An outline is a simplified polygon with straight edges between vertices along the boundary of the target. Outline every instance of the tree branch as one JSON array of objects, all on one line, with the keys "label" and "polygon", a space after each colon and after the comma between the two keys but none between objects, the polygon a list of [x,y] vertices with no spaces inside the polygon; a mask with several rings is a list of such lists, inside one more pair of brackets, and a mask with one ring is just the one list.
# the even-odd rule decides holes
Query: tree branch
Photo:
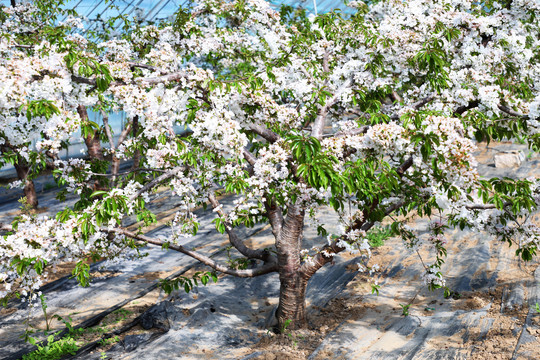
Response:
[{"label": "tree branch", "polygon": [[417,110],[424,106],[426,104],[430,102],[435,99],[435,96],[428,96],[412,104],[412,107]]},{"label": "tree branch", "polygon": [[135,80],[137,83],[154,84],[165,82],[177,81],[178,80],[186,77],[186,72],[184,71],[177,71],[179,72],[175,72],[168,74],[156,77],[140,78],[138,78]]},{"label": "tree branch", "polygon": [[[253,258],[262,260],[266,262],[271,261],[272,256],[268,250],[255,250],[248,247],[238,237],[232,226],[233,225],[224,219],[226,219],[226,215],[222,209],[221,205],[215,197],[214,193],[210,193],[208,196],[209,201],[213,208],[217,213],[223,220],[223,224],[228,235],[229,241],[240,253],[248,258]],[[272,260],[275,262],[275,259]]]},{"label": "tree branch", "polygon": [[[114,143],[114,139],[112,134],[110,128],[108,121],[108,115],[105,111],[101,110],[102,117],[104,125],[105,132],[109,141],[111,153],[112,153],[112,161],[111,165],[112,181],[113,186],[116,182],[119,171],[120,165],[120,159],[116,155],[116,147]],[[126,125],[126,126],[122,131],[119,137],[118,141],[118,145],[121,145],[129,133],[131,128],[131,122]]]},{"label": "tree branch", "polygon": [[347,132],[343,131],[337,132],[333,134],[324,135],[323,137],[343,137],[349,135],[355,135],[364,134],[368,131],[371,126],[366,125],[359,128],[357,128]]},{"label": "tree branch", "polygon": [[496,209],[497,207],[493,204],[472,204],[474,205],[469,205],[465,206],[466,209],[471,210],[481,210]]},{"label": "tree branch", "polygon": [[453,114],[453,116],[457,116],[456,117],[461,115],[465,112],[476,107],[480,104],[480,101],[479,100],[475,100],[470,102],[465,106],[461,106],[456,109]]},{"label": "tree branch", "polygon": [[108,115],[105,111],[101,110],[102,119],[104,126],[105,133],[106,133],[110,148],[112,152],[114,152],[116,148],[115,146],[113,137],[110,128],[108,121]]},{"label": "tree branch", "polygon": [[352,79],[349,78],[339,87],[331,99],[327,101],[320,111],[313,125],[312,132],[311,136],[316,138],[321,139],[323,132],[326,117],[330,108],[336,103],[338,99],[341,95],[352,83]]},{"label": "tree branch", "polygon": [[[150,85],[166,82],[170,82],[178,80],[186,77],[186,73],[183,71],[179,71],[155,77],[144,77],[136,78],[135,81],[128,83],[142,84],[142,83]],[[96,81],[93,79],[87,78],[72,74],[71,79],[76,83],[85,84],[89,85],[96,86]],[[109,84],[112,86],[126,85],[127,83],[123,81],[114,81]],[[138,64],[140,68],[143,67],[142,64]]]},{"label": "tree branch", "polygon": [[124,129],[120,134],[118,140],[118,145],[120,146],[122,144],[129,134],[130,130],[131,132],[132,123],[130,122],[126,124]]},{"label": "tree branch", "polygon": [[[410,105],[413,109],[417,110],[419,109],[428,103],[435,99],[435,96],[428,96]],[[393,120],[397,120],[400,118],[399,117],[396,113],[389,117]]]},{"label": "tree branch", "polygon": [[[496,205],[492,204],[474,204],[470,205],[466,205],[465,208],[469,210],[484,210],[497,209]],[[511,206],[512,204],[512,202],[506,202],[503,204],[503,208],[506,207]]]},{"label": "tree branch", "polygon": [[95,86],[96,84],[95,80],[75,75],[71,75],[71,79],[76,83],[82,84],[93,85]]},{"label": "tree branch", "polygon": [[18,44],[14,43],[13,46],[18,48],[29,49],[34,47],[31,45]]},{"label": "tree branch", "polygon": [[12,226],[8,224],[0,223],[0,231],[13,231],[13,230]]},{"label": "tree branch", "polygon": [[[272,232],[276,240],[281,236],[281,232],[283,225],[283,220],[284,222],[282,210],[273,200],[270,204],[266,198],[263,201],[266,211],[266,215],[269,220],[270,224],[272,228]],[[265,196],[269,196],[266,193]]]},{"label": "tree branch", "polygon": [[390,95],[390,96],[392,100],[392,101],[397,102],[402,102],[403,100],[399,94],[394,90],[393,90]]},{"label": "tree branch", "polygon": [[285,265],[279,269],[280,275],[280,279],[284,277],[288,277],[294,274],[300,267],[300,258],[299,254],[302,242],[302,235],[304,224],[305,211],[302,206],[300,206],[295,203],[289,203],[287,214],[282,226],[280,234],[276,239],[276,243],[278,263]]},{"label": "tree branch", "polygon": [[[95,79],[91,79],[72,74],[71,76],[71,80],[76,83],[81,84],[85,84],[89,85],[96,86],[96,82]],[[122,81],[114,81],[110,83],[110,86],[126,85],[126,83]]]},{"label": "tree branch", "polygon": [[[398,202],[391,205],[385,209],[385,216],[389,215],[393,212],[399,209],[406,204],[403,200]],[[372,228],[375,224],[375,222],[366,222],[361,226],[361,230],[366,231],[367,231]]]},{"label": "tree branch", "polygon": [[[131,119],[132,129],[132,135],[133,139],[138,137],[139,129],[139,117],[140,116],[136,115]],[[139,149],[136,149],[134,153],[133,158],[132,169],[136,169],[139,167],[141,158],[141,153]]]},{"label": "tree branch", "polygon": [[[453,114],[455,116],[461,115],[466,111],[476,107],[480,105],[480,101],[478,100],[473,100],[475,101],[471,101],[465,106],[461,106],[456,109]],[[512,116],[524,119],[528,119],[529,117],[530,116],[515,111],[508,107],[501,104],[498,105],[499,110],[500,110],[505,113]]]},{"label": "tree branch", "polygon": [[244,148],[243,151],[243,155],[247,162],[252,166],[254,166],[257,160],[253,154],[246,148]]},{"label": "tree branch", "polygon": [[166,72],[165,71],[154,66],[149,65],[131,62],[126,63],[131,67],[133,68],[138,67],[136,68],[141,68],[149,70],[156,72],[158,72],[161,74],[166,74]]},{"label": "tree branch", "polygon": [[151,238],[147,236],[129,231],[125,229],[117,228],[111,229],[102,229],[102,231],[106,232],[119,234],[151,244],[163,247],[164,245],[173,250],[183,253],[220,272],[240,277],[254,277],[277,271],[278,269],[276,262],[269,262],[257,268],[240,270],[238,269],[232,269],[217,262],[211,258],[198,252],[186,248],[180,245],[174,244],[167,244],[159,240]]},{"label": "tree branch", "polygon": [[[128,171],[116,174],[119,176],[128,175],[135,172],[158,172],[163,173],[167,171],[161,169],[145,168],[135,168],[137,169],[132,169]],[[90,174],[94,176],[103,176],[108,177],[113,176],[113,174],[88,172]]]},{"label": "tree branch", "polygon": [[253,132],[262,137],[266,140],[271,143],[274,143],[280,139],[279,135],[275,133],[269,129],[265,127],[260,125],[250,124],[249,126],[249,130],[253,131]]},{"label": "tree branch", "polygon": [[167,172],[159,176],[153,180],[148,183],[136,193],[130,197],[131,202],[132,201],[136,199],[144,193],[156,186],[162,182],[167,180],[173,177],[180,171],[184,169],[185,168],[180,166],[174,168]]},{"label": "tree branch", "polygon": [[[320,252],[309,261],[304,262],[300,268],[300,272],[303,278],[308,279],[317,271],[327,263],[333,261],[333,255],[337,254],[345,250],[345,248],[338,245],[338,241],[344,240],[344,235],[339,238],[334,240],[329,244],[325,245]],[[353,226],[349,227],[348,231],[359,229],[367,231],[374,226],[375,222],[365,222],[363,223],[357,223]],[[402,207],[405,203],[402,201],[394,204],[385,209],[385,214],[388,215],[394,211]]]},{"label": "tree branch", "polygon": [[500,110],[512,116],[513,116],[525,119],[529,119],[529,116],[524,114],[519,113],[503,105],[500,105],[499,103],[498,107]]},{"label": "tree branch", "polygon": [[[329,244],[325,245],[322,249],[311,261],[303,263],[299,271],[306,280],[310,278],[318,270],[327,263],[332,261],[333,257],[333,254],[338,254],[346,249],[338,245],[339,240],[344,240],[344,236],[336,239]],[[366,221],[370,211],[375,210],[373,209],[366,209],[365,212],[364,220],[356,222],[348,227],[347,232],[353,230],[359,230],[368,231],[376,222]],[[409,157],[403,164],[398,167],[397,172],[401,178],[405,172],[413,163],[412,157]],[[405,201],[400,201],[384,209],[385,217],[405,205]],[[374,199],[374,204],[379,204],[378,198]]]},{"label": "tree branch", "polygon": [[329,52],[327,47],[325,47],[325,50],[323,56],[323,60],[322,64],[323,70],[326,74],[327,73],[330,71],[329,66]]},{"label": "tree branch", "polygon": [[413,162],[413,157],[411,156],[402,164],[400,165],[396,171],[399,176],[402,177],[406,170],[412,166]]}]

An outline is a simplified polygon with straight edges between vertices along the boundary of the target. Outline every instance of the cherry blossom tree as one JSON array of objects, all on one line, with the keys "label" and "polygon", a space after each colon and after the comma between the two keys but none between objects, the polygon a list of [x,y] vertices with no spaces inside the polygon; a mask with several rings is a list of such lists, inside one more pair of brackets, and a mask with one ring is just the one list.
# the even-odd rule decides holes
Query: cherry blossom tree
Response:
[{"label": "cherry blossom tree", "polygon": [[63,61],[64,53],[68,46],[84,40],[66,34],[76,26],[81,26],[80,21],[70,18],[64,23],[57,26],[52,25],[60,13],[69,13],[69,11],[59,12],[57,2],[42,2],[38,7],[27,4],[14,5],[3,9],[0,18],[2,22],[1,62],[2,102],[0,106],[0,153],[0,165],[10,164],[15,167],[19,180],[12,187],[23,186],[27,204],[34,208],[39,204],[32,179],[47,167],[52,169],[59,151],[66,143],[70,135],[77,131],[81,123],[71,104],[82,95],[80,86],[72,81],[71,72]]},{"label": "cherry blossom tree", "polygon": [[[92,167],[91,160],[57,160],[59,181],[81,195],[74,207],[57,214],[56,218],[22,216],[0,240],[0,295],[6,299],[17,294],[33,296],[46,277],[47,269],[64,260],[78,260],[74,274],[84,286],[89,280],[87,257],[119,258],[148,243],[189,255],[216,271],[246,278],[277,272],[281,285],[277,316],[280,326],[305,327],[305,291],[310,277],[344,251],[371,256],[366,233],[382,220],[391,222],[393,234],[401,236],[405,247],[431,246],[435,261],[425,264],[425,282],[431,289],[446,288],[441,268],[447,254],[443,235],[447,229],[457,227],[484,231],[515,246],[518,255],[529,261],[537,252],[540,230],[529,218],[540,203],[539,179],[481,178],[473,153],[478,141],[524,139],[534,151],[539,149],[540,59],[540,6],[536,0],[495,1],[443,0],[393,0],[349,3],[358,11],[348,18],[334,12],[313,17],[287,7],[278,12],[262,0],[227,1],[205,0],[189,9],[179,9],[173,24],[132,28],[120,37],[93,44],[74,34],[53,40],[47,37],[21,50],[3,22],[0,50],[3,55],[0,76],[11,81],[19,93],[0,87],[1,131],[6,135],[31,121],[42,147],[54,151],[58,141],[85,122],[81,106],[110,111],[123,110],[131,120],[131,134],[107,151],[111,162],[137,158],[130,171],[113,175]],[[209,205],[216,228],[227,236],[233,248],[256,265],[231,267],[183,245],[186,238],[196,235],[200,224],[194,209]],[[180,200],[168,239],[157,239],[144,235],[144,226],[156,220],[147,206],[150,196],[165,185]],[[238,233],[238,227],[269,223],[276,241],[272,248],[250,248]],[[432,218],[429,238],[420,238],[399,216],[413,213]],[[320,247],[304,248],[304,230],[307,222],[319,231]],[[339,215],[341,229],[334,233],[318,214],[329,207]],[[125,216],[136,215],[142,224],[137,232],[122,227]],[[224,193],[234,197],[234,207],[223,207],[219,199]],[[25,63],[37,67],[29,76],[17,72]],[[374,267],[367,261],[358,264],[363,271]],[[188,132],[175,132],[174,125],[187,126]],[[97,191],[94,181],[110,185]],[[41,112],[31,113],[34,103]],[[50,118],[42,110],[52,108]],[[21,116],[21,105],[29,115]]]}]

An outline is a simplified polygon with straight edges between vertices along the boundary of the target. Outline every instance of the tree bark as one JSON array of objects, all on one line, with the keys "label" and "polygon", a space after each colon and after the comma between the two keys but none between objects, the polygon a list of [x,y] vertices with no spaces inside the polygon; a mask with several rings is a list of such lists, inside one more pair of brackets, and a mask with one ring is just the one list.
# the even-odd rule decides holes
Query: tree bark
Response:
[{"label": "tree bark", "polygon": [[304,222],[304,210],[296,205],[290,205],[280,236],[277,239],[276,244],[278,259],[279,276],[281,285],[279,303],[277,314],[278,325],[280,330],[301,328],[307,326],[305,307],[305,295],[307,280],[301,276],[300,270],[301,262],[300,254],[302,233]]},{"label": "tree bark", "polygon": [[305,297],[307,284],[307,280],[303,279],[298,273],[290,277],[286,277],[282,276],[280,271],[280,282],[281,280],[279,305],[277,315],[279,330],[283,332],[287,329],[294,329],[305,328],[307,324],[305,305]]},{"label": "tree bark", "polygon": [[92,134],[88,134],[84,139],[88,150],[88,154],[91,160],[97,159],[98,160],[103,160],[103,154],[99,138],[99,134],[97,130],[95,130]]},{"label": "tree bark", "polygon": [[[139,122],[138,115],[137,115],[133,117],[132,128],[132,135],[134,139],[137,138],[139,129]],[[133,157],[133,161],[132,170],[139,168],[140,164],[141,155],[139,150],[135,150]]]},{"label": "tree bark", "polygon": [[[89,133],[84,136],[84,141],[87,148],[88,154],[90,161],[104,161],[103,149],[101,145],[99,128]],[[77,110],[80,117],[83,122],[87,122],[89,120],[87,111],[86,107],[82,105],[78,105]],[[93,191],[101,190],[105,191],[108,190],[107,187],[101,185],[99,180],[94,180],[93,187]]]},{"label": "tree bark", "polygon": [[112,156],[111,165],[111,174],[113,175],[112,180],[112,185],[114,186],[116,183],[117,178],[119,173],[120,165],[120,159],[114,155]]},{"label": "tree bark", "polygon": [[28,174],[30,169],[28,165],[24,164],[24,159],[19,158],[17,164],[16,162],[14,166],[16,170],[19,179],[25,182],[24,190],[24,196],[26,197],[26,201],[27,205],[34,209],[38,208],[38,200],[34,184],[32,180],[28,179]]},{"label": "tree bark", "polygon": [[[103,153],[100,140],[99,139],[99,134],[98,130],[95,130],[91,133],[87,134],[84,138],[85,144],[87,148],[89,156],[91,160],[97,159],[98,160],[103,160]],[[83,122],[88,121],[88,114],[86,108],[82,105],[77,106],[77,111]]]}]

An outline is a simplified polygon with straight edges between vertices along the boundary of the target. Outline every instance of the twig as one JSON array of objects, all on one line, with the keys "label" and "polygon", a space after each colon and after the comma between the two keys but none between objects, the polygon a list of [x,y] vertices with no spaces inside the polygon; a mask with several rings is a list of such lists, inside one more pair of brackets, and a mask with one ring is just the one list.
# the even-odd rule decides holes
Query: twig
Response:
[{"label": "twig", "polygon": [[130,197],[131,202],[132,201],[136,199],[144,193],[160,183],[169,179],[173,177],[180,171],[184,169],[184,167],[176,167],[161,175],[150,182],[148,183],[136,193]]},{"label": "twig", "polygon": [[220,272],[239,277],[254,277],[277,271],[278,267],[276,262],[269,262],[257,268],[251,269],[232,269],[219,263],[207,256],[195,251],[186,248],[180,245],[166,243],[156,239],[154,239],[144,235],[135,233],[125,229],[117,228],[111,229],[102,229],[102,231],[124,235],[133,239],[142,241],[151,244],[157,245],[161,247],[166,246],[170,249],[183,253]]}]

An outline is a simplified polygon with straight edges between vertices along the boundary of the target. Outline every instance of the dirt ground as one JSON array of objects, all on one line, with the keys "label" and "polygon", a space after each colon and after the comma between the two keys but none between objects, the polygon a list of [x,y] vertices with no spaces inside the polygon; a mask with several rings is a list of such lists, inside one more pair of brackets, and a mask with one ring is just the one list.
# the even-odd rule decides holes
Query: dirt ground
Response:
[{"label": "dirt ground", "polygon": [[[436,306],[447,304],[457,313],[472,312],[488,307],[487,315],[480,318],[478,325],[450,336],[430,338],[425,345],[429,349],[442,350],[451,347],[464,349],[470,360],[512,359],[522,332],[528,332],[529,340],[520,344],[519,350],[520,356],[516,355],[515,359],[540,359],[540,314],[527,304],[511,309],[503,309],[503,300],[508,294],[509,286],[517,282],[532,281],[534,270],[539,267],[538,262],[528,264],[516,261],[499,273],[496,285],[488,291],[475,291],[463,293],[453,299],[419,294],[421,289],[416,294],[411,306],[426,315]],[[263,352],[253,359],[262,360],[306,360],[330,332],[334,331],[340,324],[362,319],[366,315],[377,318],[381,323],[389,316],[376,301],[367,301],[366,297],[371,292],[370,279],[366,274],[359,274],[349,284],[343,296],[333,300],[315,316],[310,318],[310,326],[308,330],[292,331],[277,335],[269,332],[262,337],[259,343],[252,347],[251,352]],[[373,259],[376,263],[389,263],[393,260],[387,255],[389,244],[375,251]],[[323,350],[316,355],[316,359],[334,358],[334,354]],[[479,325],[486,322],[491,324],[487,334],[481,333]],[[396,300],[392,312],[401,313],[402,309]],[[529,315],[529,326],[523,327]],[[514,256],[511,248],[507,255]]]},{"label": "dirt ground", "polygon": [[[280,335],[262,328],[253,328],[253,335],[259,339],[255,345],[242,347],[235,350],[238,359],[254,354],[250,359],[266,360],[307,359],[319,350],[314,359],[359,358],[365,357],[338,357],[323,344],[330,335],[339,333],[346,326],[353,327],[360,323],[364,326],[377,327],[379,345],[391,349],[405,345],[415,335],[388,337],[386,323],[407,317],[427,318],[444,310],[463,318],[468,314],[482,314],[471,326],[446,336],[432,336],[422,345],[430,350],[460,349],[467,359],[479,360],[504,359],[540,359],[540,314],[528,300],[538,296],[540,285],[534,276],[540,265],[538,258],[529,264],[517,260],[514,253],[515,249],[478,235],[458,236],[448,241],[449,260],[464,249],[489,242],[490,259],[479,267],[476,275],[496,276],[496,283],[480,290],[461,292],[446,300],[441,294],[430,293],[425,289],[419,276],[410,276],[406,268],[421,267],[421,260],[414,254],[406,255],[400,240],[395,238],[390,239],[382,246],[374,250],[370,263],[390,266],[400,265],[401,269],[388,277],[384,271],[374,277],[361,272],[348,284],[346,290],[322,308],[312,308],[308,329],[295,331],[284,329]],[[103,334],[112,332],[128,325],[156,302],[163,300],[162,294],[157,289],[104,318],[99,325],[81,332],[79,338],[80,344],[99,340]],[[126,336],[148,332],[138,324],[95,349],[99,352],[106,351]],[[144,282],[151,283],[170,274],[175,269],[164,271],[147,272],[129,278],[129,282]],[[49,275],[51,281],[71,272],[74,264],[68,263],[60,266],[57,273]],[[509,305],[508,299],[512,291],[522,291],[523,302]],[[216,359],[211,351],[198,350],[192,354],[194,358]],[[485,163],[490,161],[492,155],[486,147],[481,149],[478,159]],[[373,295],[371,284],[377,280],[381,286],[381,296]],[[455,269],[454,278],[459,277],[459,258],[448,266]],[[162,213],[160,224],[168,221],[173,211]],[[0,316],[8,315],[16,309],[0,309]],[[430,258],[430,254],[421,250],[418,254],[425,260]],[[410,305],[409,315],[403,315],[403,305]],[[411,223],[424,221],[411,215]],[[95,277],[116,275],[96,272]],[[198,269],[192,269],[184,275],[188,276]],[[345,258],[353,258],[344,254]]]}]

